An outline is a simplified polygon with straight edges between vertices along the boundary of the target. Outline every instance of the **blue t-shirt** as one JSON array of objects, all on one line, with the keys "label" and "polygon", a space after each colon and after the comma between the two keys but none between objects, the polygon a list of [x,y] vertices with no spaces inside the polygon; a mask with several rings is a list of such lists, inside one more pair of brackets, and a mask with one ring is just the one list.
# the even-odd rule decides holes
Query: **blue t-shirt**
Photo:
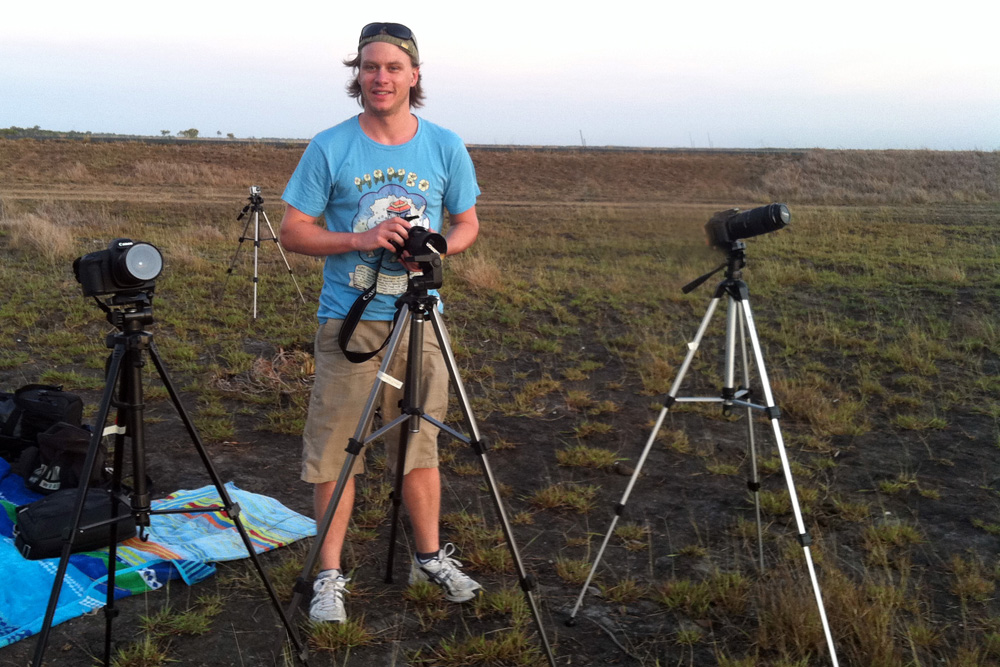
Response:
[{"label": "blue t-shirt", "polygon": [[[409,222],[440,233],[445,209],[454,214],[465,212],[474,206],[480,193],[473,164],[465,145],[455,133],[419,118],[418,129],[412,140],[400,145],[383,145],[369,138],[361,129],[358,117],[354,117],[318,134],[307,147],[282,196],[285,202],[310,216],[324,216],[328,230],[339,232],[364,232],[392,216],[419,216]],[[408,289],[407,272],[391,251],[378,250],[367,252],[350,252],[326,257],[318,314],[320,321],[345,318],[358,296],[377,279],[376,294],[364,312],[364,319],[391,320],[395,312],[395,300]]]}]

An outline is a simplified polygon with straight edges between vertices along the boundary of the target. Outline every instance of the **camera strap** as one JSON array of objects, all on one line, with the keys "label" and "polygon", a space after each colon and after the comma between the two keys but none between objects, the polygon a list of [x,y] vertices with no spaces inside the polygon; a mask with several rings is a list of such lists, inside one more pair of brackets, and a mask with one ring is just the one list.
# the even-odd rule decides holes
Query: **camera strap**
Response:
[{"label": "camera strap", "polygon": [[338,337],[339,346],[347,359],[353,363],[362,363],[372,358],[386,346],[391,337],[395,324],[395,318],[385,341],[375,350],[368,352],[357,352],[348,350],[347,345],[352,336],[357,325],[367,307],[376,294],[378,278],[386,250],[383,250],[376,268],[373,283],[357,298],[343,321]]}]

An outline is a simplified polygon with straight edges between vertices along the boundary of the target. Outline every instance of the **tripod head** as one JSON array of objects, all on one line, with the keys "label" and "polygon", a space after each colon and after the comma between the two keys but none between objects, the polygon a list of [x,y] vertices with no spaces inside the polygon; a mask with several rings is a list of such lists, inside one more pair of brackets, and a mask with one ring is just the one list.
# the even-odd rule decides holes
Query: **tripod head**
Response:
[{"label": "tripod head", "polygon": [[261,190],[259,186],[250,186],[250,196],[248,197],[249,203],[244,207],[239,215],[238,214],[237,221],[241,220],[248,211],[252,211],[261,212],[263,204],[263,199],[261,195]]},{"label": "tripod head", "polygon": [[[442,256],[447,253],[447,242],[443,236],[425,227],[415,225],[410,228],[408,236],[403,244],[392,243],[397,250],[397,254],[401,259],[404,253],[410,254],[404,260],[418,264],[420,272],[409,274],[408,291],[420,291],[426,293],[427,289],[438,289],[443,283],[442,266]],[[416,220],[418,216],[403,217],[408,221]]]},{"label": "tripod head", "polygon": [[408,260],[420,264],[420,272],[414,272],[409,275],[407,291],[398,298],[395,303],[398,317],[400,308],[404,304],[408,305],[411,312],[427,312],[434,308],[439,299],[436,295],[429,294],[429,290],[439,288],[442,284],[442,264],[440,255],[431,252],[431,254],[408,258]]},{"label": "tripod head", "polygon": [[711,271],[690,282],[682,288],[682,292],[686,294],[691,292],[711,277],[720,271],[726,268],[726,281],[741,280],[741,270],[746,264],[746,244],[742,240],[732,241],[727,253],[726,261]]},{"label": "tripod head", "polygon": [[425,254],[413,256],[407,260],[418,264],[420,268],[420,273],[411,273],[408,282],[408,291],[427,293],[428,290],[440,288],[443,283],[443,265],[440,254],[433,252]]},{"label": "tripod head", "polygon": [[[152,291],[129,294],[117,294],[104,301],[94,298],[100,308],[105,311],[107,321],[114,326],[123,334],[132,334],[141,332],[143,326],[153,323],[152,298]],[[111,332],[106,338],[106,346],[114,349],[119,334]]]}]

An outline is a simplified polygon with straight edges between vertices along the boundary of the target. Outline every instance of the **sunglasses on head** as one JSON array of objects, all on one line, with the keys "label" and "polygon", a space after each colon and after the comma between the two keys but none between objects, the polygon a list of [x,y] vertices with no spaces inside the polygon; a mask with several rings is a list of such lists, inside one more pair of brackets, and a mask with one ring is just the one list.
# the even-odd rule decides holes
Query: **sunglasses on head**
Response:
[{"label": "sunglasses on head", "polygon": [[415,36],[411,30],[404,25],[397,23],[390,23],[379,22],[367,24],[362,30],[359,41],[376,36],[383,33],[402,40],[411,40],[416,46],[416,41]]}]

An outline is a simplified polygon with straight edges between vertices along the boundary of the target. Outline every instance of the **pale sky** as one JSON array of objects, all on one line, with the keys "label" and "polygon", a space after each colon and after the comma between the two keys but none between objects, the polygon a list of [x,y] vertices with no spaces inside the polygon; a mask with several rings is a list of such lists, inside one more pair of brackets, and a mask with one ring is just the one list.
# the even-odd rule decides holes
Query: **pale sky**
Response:
[{"label": "pale sky", "polygon": [[168,3],[40,0],[7,4],[0,14],[0,126],[151,135],[197,128],[202,136],[307,138],[361,110],[343,91],[349,72],[340,62],[355,53],[360,28],[369,21],[400,21],[416,32],[428,102],[418,115],[454,130],[469,144],[749,148],[798,148],[1000,150],[1000,55],[990,3],[978,0],[925,3],[877,0],[816,3],[800,0],[554,3],[543,0],[364,2],[174,0]]}]

